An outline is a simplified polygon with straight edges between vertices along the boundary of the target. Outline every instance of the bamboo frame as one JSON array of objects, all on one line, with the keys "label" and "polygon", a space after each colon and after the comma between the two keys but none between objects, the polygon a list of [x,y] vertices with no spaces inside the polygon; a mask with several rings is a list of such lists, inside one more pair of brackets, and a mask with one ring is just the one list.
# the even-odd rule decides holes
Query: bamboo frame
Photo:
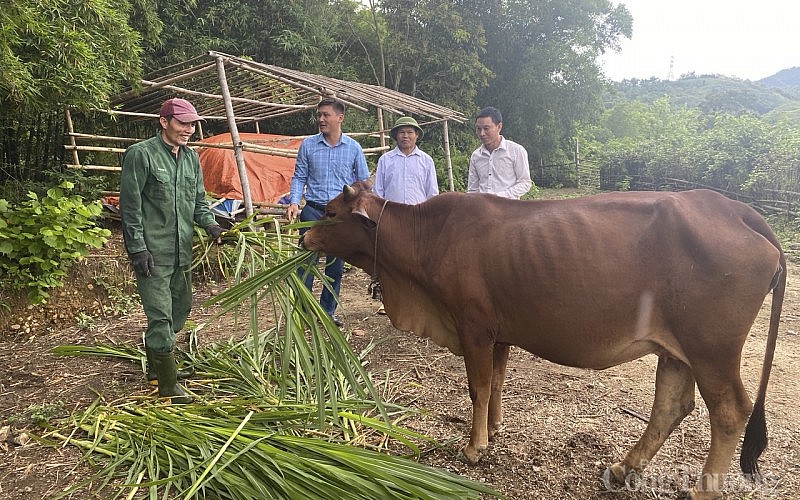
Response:
[{"label": "bamboo frame", "polygon": [[[384,112],[400,115],[416,115],[422,125],[442,123],[444,135],[444,150],[450,190],[454,189],[453,184],[448,121],[464,123],[467,119],[457,111],[383,87],[357,82],[350,82],[256,62],[210,50],[206,55],[169,66],[139,81],[144,89],[131,89],[112,97],[109,108],[92,110],[135,122],[158,117],[158,110],[163,100],[175,95],[190,96],[204,120],[226,122],[233,141],[226,144],[190,142],[190,147],[202,147],[232,149],[236,157],[247,215],[252,214],[252,203],[242,152],[246,151],[284,157],[296,157],[297,150],[239,141],[238,125],[252,123],[260,132],[260,122],[315,108],[323,97],[334,97],[352,108],[367,112],[369,107],[377,109],[378,131],[347,133],[352,137],[378,137],[380,147],[363,149],[368,156],[387,150]],[[72,154],[71,162],[65,166],[72,169],[119,171],[121,166],[81,164],[79,152],[124,153],[125,149],[119,146],[133,144],[144,139],[75,132],[70,109],[65,109],[65,117],[68,143],[63,147]],[[115,142],[120,145],[102,146],[94,144],[80,144],[77,142]],[[297,136],[290,139],[302,139],[309,136]],[[204,130],[200,127],[199,132],[202,138]]]}]

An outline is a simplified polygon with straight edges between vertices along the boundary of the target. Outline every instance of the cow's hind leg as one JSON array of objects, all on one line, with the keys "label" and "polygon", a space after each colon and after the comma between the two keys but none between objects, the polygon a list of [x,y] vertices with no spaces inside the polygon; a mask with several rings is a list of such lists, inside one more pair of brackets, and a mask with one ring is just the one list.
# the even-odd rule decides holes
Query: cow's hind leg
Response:
[{"label": "cow's hind leg", "polygon": [[628,453],[622,462],[615,463],[606,470],[604,480],[623,484],[629,474],[643,470],[670,434],[694,408],[694,396],[695,380],[689,367],[677,359],[661,355],[658,362],[655,385],[655,396],[650,418],[645,431],[637,443]]},{"label": "cow's hind leg", "polygon": [[505,380],[507,363],[510,349],[510,345],[506,344],[495,344],[493,352],[493,366],[491,390],[491,395],[489,403],[488,420],[488,437],[491,441],[501,430],[503,421],[502,398],[503,387]]},{"label": "cow's hind leg", "polygon": [[713,499],[721,496],[726,475],[740,437],[752,408],[752,404],[741,381],[737,360],[736,364],[726,367],[715,365],[705,372],[695,370],[698,388],[708,408],[711,431],[711,442],[708,456],[704,465],[702,475],[690,493],[692,499]]}]

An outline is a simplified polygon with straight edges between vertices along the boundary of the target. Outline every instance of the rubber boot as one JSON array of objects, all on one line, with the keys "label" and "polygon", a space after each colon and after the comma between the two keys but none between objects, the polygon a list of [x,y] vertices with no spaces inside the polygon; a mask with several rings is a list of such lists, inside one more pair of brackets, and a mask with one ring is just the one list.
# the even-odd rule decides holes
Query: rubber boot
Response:
[{"label": "rubber boot", "polygon": [[187,404],[193,402],[193,397],[185,392],[183,388],[177,383],[177,366],[175,360],[173,351],[166,352],[164,353],[153,351],[152,354],[154,368],[157,376],[158,384],[158,395],[163,398],[170,397],[173,404]]},{"label": "rubber boot", "polygon": [[[158,385],[158,377],[154,367],[153,355],[155,351],[147,347],[145,348],[146,354],[146,376],[148,384],[154,386]],[[191,365],[177,370],[177,380],[184,380],[192,377],[195,373],[195,369]]]}]

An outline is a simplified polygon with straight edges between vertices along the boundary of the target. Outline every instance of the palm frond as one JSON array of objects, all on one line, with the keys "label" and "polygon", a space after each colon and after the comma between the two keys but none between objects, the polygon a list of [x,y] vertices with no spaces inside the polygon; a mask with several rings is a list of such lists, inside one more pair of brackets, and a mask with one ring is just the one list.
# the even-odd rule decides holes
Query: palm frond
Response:
[{"label": "palm frond", "polygon": [[[204,498],[227,499],[277,498],[362,499],[457,499],[500,495],[484,485],[385,451],[388,441],[402,446],[406,454],[416,456],[439,444],[430,438],[397,425],[411,410],[382,400],[365,369],[363,359],[353,352],[345,335],[333,323],[298,276],[298,268],[326,281],[314,264],[315,256],[296,247],[296,224],[281,228],[277,221],[250,220],[223,235],[232,245],[207,244],[196,250],[199,265],[220,267],[231,286],[205,305],[217,304],[224,313],[246,315],[250,331],[242,340],[228,340],[181,354],[195,367],[198,376],[186,385],[197,397],[193,404],[174,406],[149,399],[130,399],[114,406],[97,400],[86,411],[73,414],[63,430],[52,431],[42,438],[79,447],[89,461],[101,463],[101,470],[89,480],[62,494],[66,495],[90,483],[107,489],[117,480],[114,497],[132,496],[147,488],[149,498]],[[62,355],[110,356],[141,363],[144,355],[136,346],[60,346],[53,351]]]}]

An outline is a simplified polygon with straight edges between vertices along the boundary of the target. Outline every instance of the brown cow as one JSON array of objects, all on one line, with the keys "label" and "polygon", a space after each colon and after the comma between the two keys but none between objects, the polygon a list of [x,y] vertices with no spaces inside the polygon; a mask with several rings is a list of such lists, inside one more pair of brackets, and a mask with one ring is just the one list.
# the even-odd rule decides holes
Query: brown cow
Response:
[{"label": "brown cow", "polygon": [[[445,193],[414,207],[386,201],[371,193],[366,183],[351,185],[327,205],[325,219],[333,223],[313,226],[301,240],[306,249],[334,254],[380,279],[386,312],[396,328],[426,337],[464,357],[473,409],[472,430],[462,456],[471,463],[477,462],[502,423],[501,394],[510,344],[517,346],[553,362],[574,367],[603,369],[654,353],[659,357],[651,416],[644,434],[623,460],[610,466],[606,475],[616,482],[643,469],[670,434],[694,407],[695,383],[708,407],[712,440],[701,478],[689,494],[695,499],[719,496],[739,438],[752,410],[741,454],[742,470],[751,477],[757,474],[756,460],[766,446],[764,402],[785,288],[785,257],[775,236],[762,217],[750,207],[705,189],[680,193],[650,192],[611,193],[559,201],[516,201],[483,194]],[[774,288],[767,349],[755,407],[743,386],[739,372],[742,347],[766,295]]]}]

